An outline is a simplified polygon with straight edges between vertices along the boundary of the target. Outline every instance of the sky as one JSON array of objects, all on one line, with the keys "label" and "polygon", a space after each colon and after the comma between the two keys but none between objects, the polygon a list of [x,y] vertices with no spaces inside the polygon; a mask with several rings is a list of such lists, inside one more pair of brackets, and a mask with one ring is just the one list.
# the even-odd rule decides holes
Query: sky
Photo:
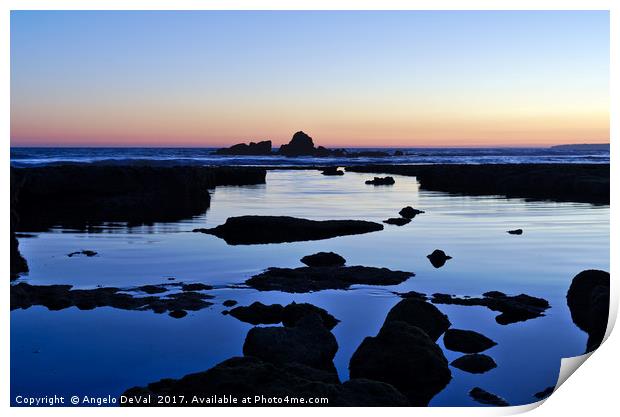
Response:
[{"label": "sky", "polygon": [[322,146],[543,146],[566,143],[600,143],[609,141],[609,13],[603,11],[102,11],[12,11],[11,16],[11,146],[227,146],[235,143],[271,139],[275,146],[288,142],[295,131],[303,130]]}]

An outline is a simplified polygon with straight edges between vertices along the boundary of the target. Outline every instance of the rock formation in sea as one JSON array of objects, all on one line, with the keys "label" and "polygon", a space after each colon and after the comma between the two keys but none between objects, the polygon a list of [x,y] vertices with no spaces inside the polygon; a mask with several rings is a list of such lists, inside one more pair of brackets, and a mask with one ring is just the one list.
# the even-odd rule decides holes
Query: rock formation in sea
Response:
[{"label": "rock formation in sea", "polygon": [[484,354],[473,353],[475,354],[468,354],[460,357],[450,363],[450,365],[463,371],[475,374],[480,374],[485,373],[497,367],[497,365],[493,359],[489,356]]},{"label": "rock formation in sea", "polygon": [[258,156],[264,156],[272,154],[272,143],[269,139],[264,141],[256,142],[250,142],[249,144],[243,143],[236,144],[228,148],[224,148],[216,150],[214,154],[221,155],[228,155],[251,156],[253,155]]},{"label": "rock formation in sea", "polygon": [[443,341],[446,348],[453,351],[472,354],[475,353],[479,353],[497,345],[497,343],[485,336],[475,331],[458,329],[448,329],[444,335]]},{"label": "rock formation in sea", "polygon": [[431,263],[435,268],[439,268],[443,266],[444,266],[447,261],[447,260],[452,259],[452,257],[448,255],[446,255],[444,251],[439,249],[435,249],[431,254],[427,255],[427,257]]}]

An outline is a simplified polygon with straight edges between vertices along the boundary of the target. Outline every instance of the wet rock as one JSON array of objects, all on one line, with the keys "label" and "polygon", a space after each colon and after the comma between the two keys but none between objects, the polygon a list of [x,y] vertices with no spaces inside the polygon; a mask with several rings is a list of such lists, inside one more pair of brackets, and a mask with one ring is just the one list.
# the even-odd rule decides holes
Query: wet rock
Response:
[{"label": "wet rock", "polygon": [[246,307],[244,306],[237,307],[229,311],[229,314],[237,319],[254,325],[261,324],[273,324],[280,323],[282,319],[283,306],[279,304],[266,305],[257,301]]},{"label": "wet rock", "polygon": [[431,263],[435,268],[439,268],[445,265],[446,261],[453,258],[450,256],[446,255],[444,251],[437,249],[427,256],[427,257]]},{"label": "wet rock", "polygon": [[393,177],[389,176],[385,177],[375,177],[371,180],[369,180],[365,181],[365,184],[378,186],[379,185],[391,185],[395,184],[395,181]]},{"label": "wet rock", "polygon": [[523,230],[521,229],[516,229],[514,230],[510,230],[506,232],[513,235],[521,235],[523,234]]},{"label": "wet rock", "polygon": [[407,206],[400,210],[399,213],[402,217],[409,219],[413,219],[416,215],[420,214],[425,213],[424,211],[416,209],[410,206]]},{"label": "wet rock", "polygon": [[322,170],[322,175],[331,176],[340,176],[344,175],[344,171],[338,169],[338,167],[333,166],[331,167],[327,167]]},{"label": "wet rock", "polygon": [[432,341],[423,330],[400,321],[386,321],[376,337],[366,337],[350,359],[349,367],[351,379],[362,378],[384,382],[392,385],[406,396],[413,406],[425,406],[439,392],[446,386],[451,379],[451,374],[447,361],[438,345]]},{"label": "wet rock", "polygon": [[315,149],[313,141],[311,137],[306,134],[302,131],[297,131],[293,136],[290,142],[281,146],[278,152],[283,155],[291,157],[302,156],[309,156],[315,154]]},{"label": "wet rock", "polygon": [[534,397],[539,400],[542,400],[548,397],[554,392],[555,388],[555,386],[549,386],[543,390],[534,394]]},{"label": "wet rock", "polygon": [[411,220],[406,218],[401,218],[390,218],[386,220],[383,221],[383,223],[400,226],[410,223]]},{"label": "wet rock", "polygon": [[221,155],[254,155],[258,156],[265,155],[271,155],[272,151],[272,143],[269,139],[264,141],[256,142],[250,142],[249,144],[243,143],[236,144],[228,148],[224,148],[216,150],[214,154]]},{"label": "wet rock", "polygon": [[445,333],[443,340],[446,348],[450,350],[466,353],[479,353],[488,349],[496,345],[497,343],[483,335],[474,331],[457,329],[448,329]]},{"label": "wet rock", "polygon": [[298,363],[319,369],[334,370],[333,360],[338,348],[336,340],[332,333],[324,327],[321,319],[314,314],[303,318],[293,327],[255,327],[248,332],[243,348],[244,356],[253,356],[265,361],[277,364],[290,363]]},{"label": "wet rock", "polygon": [[586,352],[590,352],[596,349],[602,342],[606,331],[609,314],[610,296],[610,273],[599,270],[585,270],[576,275],[573,279],[567,294],[567,303],[570,310],[573,322],[582,330],[588,333],[588,339],[586,347]]},{"label": "wet rock", "polygon": [[325,329],[332,330],[340,321],[330,314],[325,310],[319,307],[306,303],[297,303],[293,302],[283,308],[282,315],[282,322],[285,327],[295,327],[299,321],[308,316],[315,315],[319,317]]},{"label": "wet rock", "polygon": [[396,321],[403,322],[423,330],[434,342],[449,328],[451,324],[447,316],[437,309],[433,304],[414,298],[406,298],[397,303],[387,314],[384,325]]},{"label": "wet rock", "polygon": [[343,257],[333,252],[318,252],[318,253],[311,255],[304,256],[301,260],[301,262],[310,267],[330,267],[341,266],[345,265],[346,261]]},{"label": "wet rock", "polygon": [[469,393],[470,397],[479,403],[496,406],[509,406],[508,402],[503,398],[491,393],[486,391],[478,387],[474,387]]},{"label": "wet rock", "polygon": [[168,289],[161,285],[145,285],[143,286],[136,287],[129,289],[125,290],[128,291],[138,291],[143,292],[149,294],[154,294],[163,293],[168,291]]},{"label": "wet rock", "polygon": [[525,294],[521,294],[516,296],[510,296],[498,291],[492,291],[483,294],[483,298],[477,297],[466,297],[460,298],[447,294],[437,293],[432,295],[431,302],[438,304],[447,304],[469,306],[483,306],[495,311],[502,312],[495,319],[498,324],[506,325],[539,317],[544,316],[544,311],[550,307],[548,301],[541,298],[533,297]]},{"label": "wet rock", "polygon": [[67,254],[68,257],[71,257],[79,255],[83,255],[88,257],[92,257],[97,255],[97,253],[96,251],[88,250],[80,250],[82,251],[77,251]]},{"label": "wet rock", "polygon": [[177,319],[185,317],[187,314],[187,312],[183,310],[174,310],[170,312],[169,315],[170,316]]},{"label": "wet rock", "polygon": [[210,285],[208,285],[200,283],[192,283],[188,284],[183,284],[181,287],[182,291],[197,291],[210,290],[214,288]]},{"label": "wet rock", "polygon": [[395,294],[402,298],[412,298],[417,299],[422,301],[426,301],[428,299],[427,298],[426,294],[414,291],[410,291],[408,292],[404,292],[402,293],[398,292],[394,292],[394,295]]},{"label": "wet rock", "polygon": [[355,284],[376,285],[395,285],[403,282],[416,274],[408,272],[390,270],[386,268],[382,268],[359,266],[344,266],[342,267],[317,267],[283,268],[271,268],[245,281],[246,285],[261,291],[278,291],[298,293],[331,289],[345,289]]},{"label": "wet rock", "polygon": [[276,243],[317,240],[327,239],[339,236],[354,235],[383,230],[383,225],[374,222],[358,220],[332,220],[320,221],[284,216],[241,216],[228,218],[224,224],[211,229],[194,229],[194,231],[213,235],[223,239],[230,245]]},{"label": "wet rock", "polygon": [[226,307],[231,307],[236,305],[238,301],[230,299],[224,301],[223,304]]},{"label": "wet rock", "polygon": [[450,365],[457,368],[467,372],[477,374],[481,374],[486,372],[497,367],[497,365],[493,359],[487,355],[483,354],[473,353],[475,354],[468,354],[460,357],[453,361]]}]

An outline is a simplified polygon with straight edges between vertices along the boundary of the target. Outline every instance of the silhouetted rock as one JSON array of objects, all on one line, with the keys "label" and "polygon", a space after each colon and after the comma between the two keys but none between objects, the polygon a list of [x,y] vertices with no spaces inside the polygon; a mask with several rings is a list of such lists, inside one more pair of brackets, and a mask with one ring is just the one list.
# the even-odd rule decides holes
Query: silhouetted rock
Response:
[{"label": "silhouetted rock", "polygon": [[236,300],[228,299],[230,300],[225,300],[222,304],[226,307],[231,307],[237,304],[237,302]]},{"label": "silhouetted rock", "polygon": [[460,357],[453,361],[450,365],[457,368],[470,373],[480,374],[488,371],[497,367],[497,365],[493,359],[487,355],[483,354],[476,354],[468,354]]},{"label": "silhouetted rock", "polygon": [[189,284],[182,284],[181,288],[183,292],[184,291],[197,291],[210,290],[214,288],[210,285],[199,283],[191,283]]},{"label": "silhouetted rock", "polygon": [[245,281],[247,285],[261,291],[278,291],[298,293],[331,289],[345,289],[355,284],[376,285],[395,285],[403,282],[414,274],[409,272],[397,271],[392,271],[386,268],[382,268],[359,266],[344,266],[342,267],[302,267],[293,269],[289,268],[271,268]]},{"label": "silhouetted rock", "polygon": [[555,386],[549,386],[543,390],[534,394],[534,397],[539,400],[542,400],[548,397],[554,392],[555,388]]},{"label": "silhouetted rock", "polygon": [[170,312],[169,315],[170,316],[177,319],[185,317],[187,314],[187,312],[183,310],[174,310]]},{"label": "silhouetted rock", "polygon": [[344,171],[338,169],[338,167],[334,166],[330,167],[327,167],[322,170],[322,175],[331,176],[340,176],[344,175]]},{"label": "silhouetted rock", "polygon": [[292,157],[301,156],[310,156],[315,154],[315,149],[313,141],[311,137],[306,134],[302,131],[297,131],[293,136],[291,140],[288,144],[282,145],[279,150],[279,153],[283,155]]},{"label": "silhouetted rock", "polygon": [[340,266],[345,265],[346,261],[343,257],[333,252],[319,252],[312,255],[308,255],[301,258],[301,262],[308,266],[313,267]]},{"label": "silhouetted rock", "polygon": [[416,209],[410,206],[407,206],[400,210],[399,213],[402,217],[409,219],[413,219],[416,215],[425,213],[424,212],[424,211]]},{"label": "silhouetted rock", "polygon": [[224,148],[216,150],[214,154],[223,155],[254,155],[258,156],[271,155],[272,151],[272,142],[269,140],[256,142],[251,142],[248,144],[242,143],[234,145],[228,148]]},{"label": "silhouetted rock", "polygon": [[257,301],[246,307],[244,306],[237,307],[229,311],[229,314],[237,319],[254,325],[261,324],[271,324],[280,323],[282,320],[282,316],[283,306],[279,304],[267,305],[261,303]]},{"label": "silhouetted rock", "polygon": [[481,334],[470,330],[452,329],[448,329],[445,333],[443,340],[446,348],[450,350],[466,353],[479,353],[497,345],[497,343]]},{"label": "silhouetted rock", "polygon": [[402,156],[404,155],[403,151],[399,150],[396,150],[393,155],[396,156]]},{"label": "silhouetted rock", "polygon": [[211,229],[194,229],[194,231],[213,235],[223,239],[230,245],[276,243],[316,240],[328,239],[334,237],[367,233],[382,230],[384,225],[372,222],[359,220],[330,220],[320,221],[284,216],[242,216],[228,218],[224,224]]},{"label": "silhouetted rock", "polygon": [[376,337],[366,337],[351,358],[349,365],[351,379],[362,378],[384,382],[392,385],[406,396],[414,406],[425,406],[439,392],[446,386],[451,379],[451,374],[447,361],[438,345],[432,341],[423,330],[403,322],[387,320]]},{"label": "silhouetted rock", "polygon": [[426,301],[428,299],[427,298],[426,294],[414,291],[411,291],[407,292],[403,292],[405,293],[398,292],[394,292],[394,295],[395,294],[402,298],[412,298],[417,299],[422,301]]},{"label": "silhouetted rock", "polygon": [[474,387],[469,393],[470,397],[479,403],[496,406],[509,406],[508,402],[503,398],[491,393],[484,390],[478,387]]},{"label": "silhouetted rock", "polygon": [[513,235],[521,235],[523,234],[523,230],[521,229],[516,229],[514,230],[510,230],[506,232]]},{"label": "silhouetted rock", "polygon": [[383,221],[383,223],[400,226],[410,223],[411,220],[410,219],[401,217],[402,218],[390,218],[386,220]]},{"label": "silhouetted rock", "polygon": [[79,255],[83,255],[87,257],[92,257],[97,255],[97,253],[96,251],[88,250],[80,250],[82,251],[77,251],[67,254],[68,257],[71,257]]},{"label": "silhouetted rock", "polygon": [[395,184],[395,181],[393,177],[390,176],[382,178],[383,177],[374,177],[374,179],[365,181],[365,184],[370,185],[376,185],[374,186],[381,185],[391,185]]},{"label": "silhouetted rock", "polygon": [[550,164],[546,163],[536,164],[520,164],[441,164],[419,165],[396,165],[392,164],[357,166],[346,167],[346,171],[364,173],[402,175],[416,177],[420,184],[421,189],[471,195],[488,195],[560,201],[573,201],[600,204],[609,204],[610,188],[610,164]]},{"label": "silhouetted rock", "polygon": [[451,324],[447,316],[437,309],[433,304],[414,298],[406,298],[397,303],[387,314],[384,325],[391,322],[400,321],[423,330],[434,342],[449,328]]},{"label": "silhouetted rock", "polygon": [[431,263],[435,268],[439,268],[445,265],[446,261],[453,258],[450,256],[446,255],[444,251],[437,249],[427,256],[427,257]]},{"label": "silhouetted rock", "polygon": [[315,315],[320,318],[323,325],[327,330],[332,330],[340,321],[330,314],[325,310],[319,307],[306,303],[297,303],[293,302],[284,307],[282,314],[282,324],[286,327],[294,327],[304,318],[311,315]]},{"label": "silhouetted rock", "polygon": [[161,285],[146,285],[142,286],[136,287],[126,290],[127,292],[136,291],[143,292],[149,294],[155,294],[167,292],[168,290],[165,286]]},{"label": "silhouetted rock", "polygon": [[548,309],[550,306],[547,300],[530,296],[525,294],[521,294],[516,296],[510,296],[498,291],[492,291],[483,294],[483,298],[478,297],[460,298],[447,294],[436,293],[432,296],[431,301],[436,304],[448,304],[468,306],[483,306],[495,311],[502,312],[495,319],[498,324],[505,325],[544,316],[544,311]]},{"label": "silhouetted rock", "polygon": [[338,345],[332,333],[324,327],[323,323],[317,315],[309,315],[298,321],[294,327],[254,327],[248,333],[243,348],[244,356],[253,356],[268,362],[277,364],[292,363],[298,363],[318,369],[334,370],[333,359],[338,349]]},{"label": "silhouetted rock", "polygon": [[590,352],[596,349],[602,342],[606,331],[609,314],[610,294],[610,273],[599,270],[585,270],[576,275],[573,279],[567,294],[567,303],[570,310],[573,322],[582,330],[589,334],[586,348],[586,352]]}]

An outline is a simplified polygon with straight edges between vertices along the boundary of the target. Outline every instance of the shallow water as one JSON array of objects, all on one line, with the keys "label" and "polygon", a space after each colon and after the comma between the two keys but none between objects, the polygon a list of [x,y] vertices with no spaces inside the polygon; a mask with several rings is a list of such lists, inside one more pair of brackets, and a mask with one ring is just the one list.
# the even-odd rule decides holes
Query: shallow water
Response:
[{"label": "shallow water", "polygon": [[[85,312],[74,308],[54,312],[42,307],[11,311],[11,395],[118,395],[130,387],[207,369],[231,356],[240,355],[245,334],[252,326],[221,314],[223,300],[233,298],[242,306],[258,300],[264,303],[310,302],[327,310],[342,322],[333,331],[340,347],[334,361],[342,380],[348,379],[348,361],[365,336],[375,336],[390,308],[400,300],[391,291],[439,292],[475,296],[494,289],[511,294],[525,293],[547,299],[552,306],[544,317],[505,326],[495,323],[495,313],[482,307],[436,305],[450,317],[453,327],[479,331],[499,343],[486,352],[495,359],[499,367],[478,376],[451,367],[453,381],[431,401],[431,405],[477,405],[466,394],[475,385],[502,396],[513,405],[534,402],[533,394],[556,383],[561,358],[583,354],[587,337],[571,321],[565,298],[572,277],[585,268],[609,269],[609,206],[569,203],[529,202],[519,199],[457,196],[420,190],[416,178],[396,176],[394,187],[375,187],[363,184],[368,174],[347,173],[341,177],[326,177],[315,171],[269,171],[266,184],[240,187],[219,187],[214,191],[210,209],[203,215],[180,222],[137,227],[102,227],[98,233],[58,229],[20,240],[20,249],[30,265],[30,274],[19,279],[34,284],[71,284],[81,288],[166,283],[169,276],[184,282],[202,282],[216,285],[214,305],[179,320],[150,312],[117,310],[107,307]],[[359,219],[379,221],[396,216],[406,204],[427,211],[403,227],[387,225],[381,232],[311,242],[242,246],[230,246],[213,236],[189,232],[195,227],[214,227],[232,216],[251,214],[287,215],[315,219]],[[319,251],[334,251],[345,257],[348,265],[368,265],[415,272],[416,276],[397,286],[355,286],[349,291],[328,290],[303,295],[227,288],[270,266],[300,267],[300,257]],[[435,269],[425,257],[437,247],[453,257],[443,268]],[[69,252],[88,248],[100,253],[95,257],[66,257]],[[523,236],[508,235],[507,229],[524,228]],[[462,354],[443,350],[450,361]]]}]

